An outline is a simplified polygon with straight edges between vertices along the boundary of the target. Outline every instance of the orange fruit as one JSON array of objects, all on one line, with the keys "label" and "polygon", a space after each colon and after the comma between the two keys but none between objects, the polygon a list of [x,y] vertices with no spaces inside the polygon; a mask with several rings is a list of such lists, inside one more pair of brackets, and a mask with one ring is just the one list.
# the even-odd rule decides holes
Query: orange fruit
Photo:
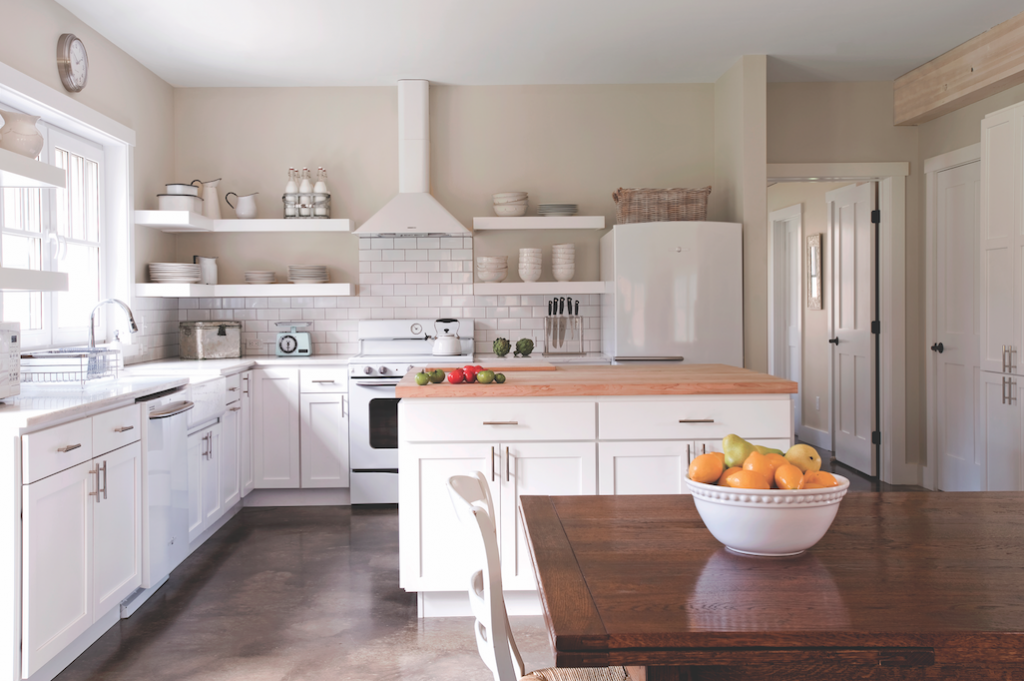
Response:
[{"label": "orange fruit", "polygon": [[787,463],[776,469],[774,476],[776,486],[780,489],[785,489],[789,490],[800,489],[800,486],[803,482],[803,472],[796,466]]},{"label": "orange fruit", "polygon": [[748,456],[743,465],[743,470],[752,471],[762,476],[770,488],[774,479],[774,471],[764,455],[754,452]]},{"label": "orange fruit", "polygon": [[784,456],[773,452],[768,454],[764,455],[765,459],[772,468],[773,476],[775,471],[780,467],[789,463]]},{"label": "orange fruit", "polygon": [[815,489],[839,486],[840,482],[831,473],[824,471],[808,471],[803,475],[799,489]]},{"label": "orange fruit", "polygon": [[724,464],[719,458],[711,454],[705,454],[696,457],[690,464],[688,470],[688,475],[691,480],[702,483],[712,484],[716,482],[722,474],[724,470]]},{"label": "orange fruit", "polygon": [[716,483],[721,486],[728,486],[727,479],[730,475],[734,473],[743,470],[739,467],[731,467],[724,471]]},{"label": "orange fruit", "polygon": [[734,488],[753,489],[770,489],[770,486],[762,474],[753,470],[743,469],[734,473],[727,478],[727,485]]},{"label": "orange fruit", "polygon": [[716,452],[712,451],[707,453],[707,455],[713,456],[719,459],[722,463],[725,469],[725,457],[724,453],[720,452]]}]

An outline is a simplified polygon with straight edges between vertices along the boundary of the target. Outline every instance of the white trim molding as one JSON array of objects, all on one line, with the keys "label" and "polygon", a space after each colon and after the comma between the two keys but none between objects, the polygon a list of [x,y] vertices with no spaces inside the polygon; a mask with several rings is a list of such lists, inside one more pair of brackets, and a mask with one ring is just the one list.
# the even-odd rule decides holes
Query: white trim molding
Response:
[{"label": "white trim molding", "polygon": [[831,433],[829,432],[801,424],[800,430],[796,433],[796,439],[828,451],[832,451],[832,440]]},{"label": "white trim molding", "polygon": [[803,365],[803,316],[802,291],[804,286],[802,202],[769,213],[768,228],[768,318],[769,322],[768,343],[768,374],[778,376],[780,355],[783,351],[780,341],[788,336],[788,330],[779,328],[780,314],[776,276],[776,268],[780,265],[779,258],[785,258],[785,246],[781,254],[775,250],[781,246],[777,243],[779,238],[778,229],[790,221],[796,221],[798,233],[796,242],[797,286],[795,293],[797,297],[797,324],[801,365],[796,368],[798,391],[795,398],[794,408],[797,428],[802,427],[802,406],[803,392],[802,387]]}]

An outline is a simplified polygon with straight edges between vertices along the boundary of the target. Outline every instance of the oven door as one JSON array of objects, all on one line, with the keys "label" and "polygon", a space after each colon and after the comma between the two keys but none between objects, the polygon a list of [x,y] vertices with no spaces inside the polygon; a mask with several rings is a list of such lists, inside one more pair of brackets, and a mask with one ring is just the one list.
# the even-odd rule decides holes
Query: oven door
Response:
[{"label": "oven door", "polygon": [[398,471],[398,403],[401,399],[395,397],[395,390],[400,378],[396,377],[353,377],[350,383],[350,458],[352,471]]}]

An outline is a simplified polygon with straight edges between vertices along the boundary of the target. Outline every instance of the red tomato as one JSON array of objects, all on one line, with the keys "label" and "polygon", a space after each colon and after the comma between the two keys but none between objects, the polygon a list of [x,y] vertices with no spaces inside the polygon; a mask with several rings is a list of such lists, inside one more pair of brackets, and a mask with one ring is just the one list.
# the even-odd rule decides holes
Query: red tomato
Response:
[{"label": "red tomato", "polygon": [[447,375],[447,379],[449,383],[454,384],[461,383],[464,379],[464,374],[462,369],[455,369]]},{"label": "red tomato", "polygon": [[484,370],[484,369],[485,368],[480,365],[475,365],[474,367],[477,373]]},{"label": "red tomato", "polygon": [[463,371],[466,382],[469,383],[475,382],[477,371],[475,367],[466,367]]}]

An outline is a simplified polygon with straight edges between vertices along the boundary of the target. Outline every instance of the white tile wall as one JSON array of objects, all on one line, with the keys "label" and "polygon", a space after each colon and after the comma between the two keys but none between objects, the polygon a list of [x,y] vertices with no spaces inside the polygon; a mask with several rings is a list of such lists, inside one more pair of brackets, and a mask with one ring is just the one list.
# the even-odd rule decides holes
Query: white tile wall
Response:
[{"label": "white tile wall", "polygon": [[140,331],[131,338],[131,344],[145,349],[139,353],[129,356],[126,351],[125,364],[163,359],[179,356],[179,302],[175,299],[151,298],[137,298],[134,302],[133,311],[137,321],[140,325]]},{"label": "white tile wall", "polygon": [[[475,320],[476,353],[490,353],[493,341],[501,335],[513,342],[527,336],[541,346],[549,296],[473,296],[473,250],[471,237],[400,237],[396,238],[363,238],[359,240],[359,278],[356,297],[179,299],[178,320],[234,319],[243,321],[243,352],[248,355],[273,355],[277,329],[272,322],[280,320],[311,320],[315,354],[353,354],[358,352],[357,329],[359,319],[384,319],[453,317]],[[600,295],[580,296],[580,315],[583,319],[584,352],[601,352]],[[260,349],[249,348],[249,341],[259,341]],[[175,323],[175,352],[177,343]]]}]

